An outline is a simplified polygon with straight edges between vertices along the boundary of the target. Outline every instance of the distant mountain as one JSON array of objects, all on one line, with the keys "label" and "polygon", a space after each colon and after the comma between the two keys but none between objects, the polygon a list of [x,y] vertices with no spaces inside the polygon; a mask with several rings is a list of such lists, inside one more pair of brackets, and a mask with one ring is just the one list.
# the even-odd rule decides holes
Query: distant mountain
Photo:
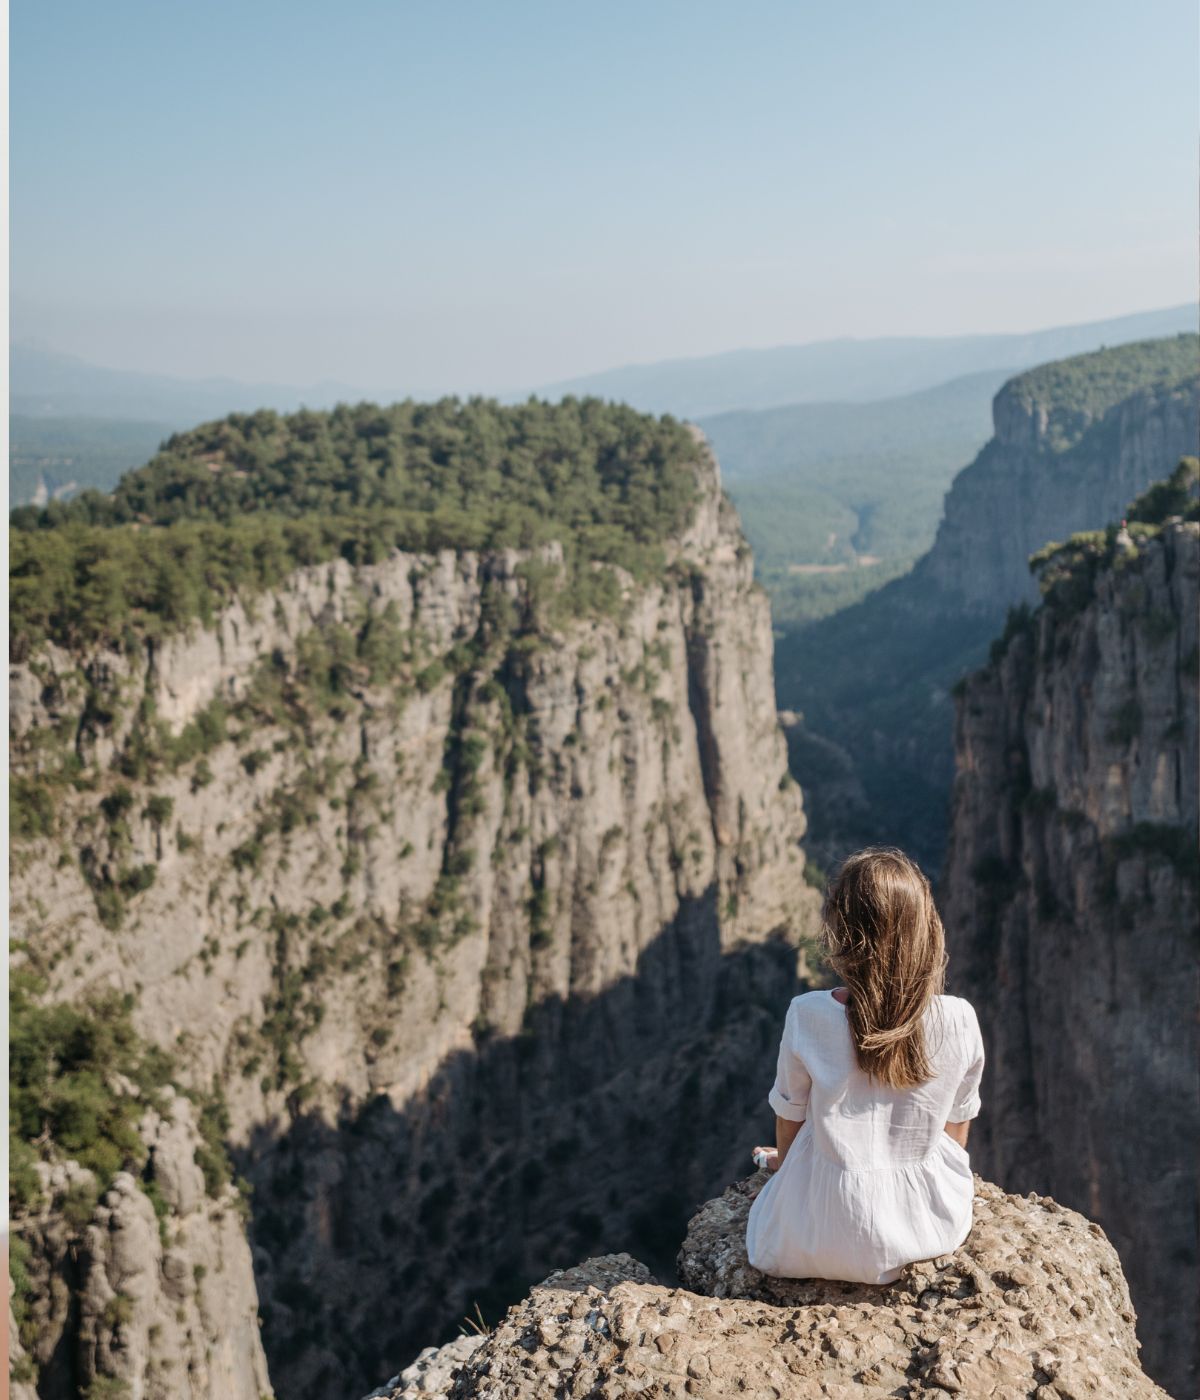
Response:
[{"label": "distant mountain", "polygon": [[237,411],[252,411],[264,407],[287,413],[303,406],[319,408],[369,397],[353,387],[328,380],[305,388],[268,383],[248,383],[228,378],[188,379],[107,368],[92,364],[83,359],[26,343],[14,343],[10,349],[10,412],[40,418],[77,416],[153,421],[181,429]]},{"label": "distant mountain", "polygon": [[733,410],[828,400],[864,401],[904,395],[962,376],[988,370],[1021,368],[1118,344],[1197,330],[1200,307],[1189,305],[1024,334],[834,340],[629,366],[552,383],[535,391],[554,400],[566,394],[593,395],[625,401],[643,410],[694,418]]}]

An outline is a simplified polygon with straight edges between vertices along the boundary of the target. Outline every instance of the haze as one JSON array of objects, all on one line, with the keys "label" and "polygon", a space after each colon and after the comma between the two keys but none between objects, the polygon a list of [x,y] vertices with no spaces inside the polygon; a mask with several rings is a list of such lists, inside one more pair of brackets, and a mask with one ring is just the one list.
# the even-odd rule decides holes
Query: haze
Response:
[{"label": "haze", "polygon": [[1195,6],[1187,0],[1133,3],[859,4],[395,4],[65,3],[13,0],[11,11],[12,333],[113,367],[306,383],[330,378],[385,394],[502,390],[665,357],[846,336],[1018,331],[1191,301],[1196,293]]}]

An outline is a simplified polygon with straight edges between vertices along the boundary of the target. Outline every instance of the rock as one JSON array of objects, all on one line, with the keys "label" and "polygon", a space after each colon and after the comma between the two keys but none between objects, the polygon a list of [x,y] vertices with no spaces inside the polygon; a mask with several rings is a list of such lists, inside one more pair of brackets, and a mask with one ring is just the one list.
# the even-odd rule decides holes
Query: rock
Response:
[{"label": "rock", "polygon": [[[485,1335],[465,1335],[439,1348],[429,1346],[419,1354],[416,1360],[385,1385],[372,1392],[364,1400],[431,1400],[449,1395],[455,1375],[486,1341]],[[650,1283],[651,1275],[646,1266],[624,1253],[592,1258],[577,1266],[552,1273],[534,1292],[548,1290],[557,1294],[610,1290],[622,1282]],[[555,1324],[543,1324],[540,1335],[545,1339],[557,1333]]]},{"label": "rock", "polygon": [[[1008,604],[1038,602],[1038,588],[1028,569],[1028,558],[1047,543],[1122,517],[1130,501],[1173,468],[1181,457],[1195,453],[1200,415],[1200,380],[1143,388],[1110,405],[1097,417],[1082,415],[1067,423],[1070,413],[1054,401],[1054,388],[1041,385],[1043,371],[1035,370],[1010,380],[996,396],[993,409],[995,438],[955,480],[946,496],[943,515],[932,551],[919,562],[913,574],[960,601],[961,607],[990,616]],[[1086,367],[1088,356],[1071,363]]]},{"label": "rock", "polygon": [[448,1393],[455,1400],[541,1400],[546,1397],[611,1400],[626,1396],[781,1397],[839,1397],[843,1400],[960,1395],[968,1400],[1077,1399],[1088,1396],[1147,1400],[1164,1395],[1139,1369],[1132,1311],[1115,1252],[1095,1225],[1045,1198],[1017,1198],[977,1179],[976,1224],[966,1244],[952,1256],[912,1265],[889,1287],[768,1279],[748,1267],[744,1246],[745,1221],[762,1173],[705,1205],[693,1220],[679,1258],[680,1275],[694,1292],[630,1278],[599,1260],[547,1280],[511,1311],[456,1373]]},{"label": "rock", "polygon": [[128,1400],[175,1400],[182,1395],[225,1400],[262,1400],[272,1393],[260,1337],[255,1283],[235,1191],[228,1187],[217,1200],[188,1187],[200,1139],[190,1104],[167,1093],[164,1116],[148,1111],[140,1128],[152,1150],[157,1182],[173,1182],[161,1222],[149,1197],[131,1172],[117,1172],[86,1225],[75,1233],[56,1208],[57,1189],[94,1180],[72,1161],[42,1170],[48,1202],[40,1212],[16,1221],[14,1227],[30,1245],[29,1360],[38,1370],[36,1394],[46,1400],[67,1400],[94,1382],[98,1393],[123,1384]]},{"label": "rock", "polygon": [[1118,1250],[1137,1311],[1146,1370],[1175,1395],[1193,1396],[1200,1386],[1200,1347],[1195,1324],[1200,1196],[1195,1149],[1200,1133],[1199,1047],[1195,1010],[1195,931],[1200,921],[1195,856],[1200,771],[1195,666],[1200,590],[1200,525],[1176,520],[1098,573],[1082,606],[1044,606],[1012,637],[995,663],[971,676],[959,701],[956,725],[956,778],[950,847],[939,899],[948,935],[950,988],[974,1002],[989,1055],[972,1151],[979,1168],[1011,1190],[1044,1192],[1100,1222]]},{"label": "rock", "polygon": [[426,1347],[412,1363],[383,1386],[371,1392],[364,1400],[437,1400],[448,1395],[455,1375],[485,1341],[484,1334],[462,1336],[440,1347]]},{"label": "rock", "polygon": [[[802,776],[812,832],[810,849],[826,868],[864,844],[899,844],[931,871],[943,865],[949,791],[954,781],[954,705],[950,692],[964,668],[982,664],[1011,607],[1040,600],[1028,558],[1049,542],[1120,519],[1134,498],[1195,450],[1200,434],[1200,380],[1195,373],[1195,351],[1175,359],[1171,341],[1109,349],[1097,363],[1087,355],[1041,367],[1008,381],[993,401],[994,437],[956,477],[947,493],[935,542],[909,573],[877,589],[860,604],[791,635],[776,654],[780,701],[804,710],[807,725],[787,732],[795,772]],[[1069,385],[1094,378],[1095,395],[1085,412]],[[1149,373],[1147,356],[1163,355],[1167,366]],[[903,803],[880,796],[904,791]]]},{"label": "rock", "polygon": [[[770,611],[711,453],[696,440],[697,512],[651,579],[622,579],[622,609],[563,619],[534,637],[494,627],[484,600],[530,603],[527,567],[553,565],[558,551],[400,553],[355,568],[341,559],[299,570],[268,595],[234,600],[205,627],[167,634],[139,652],[44,650],[14,669],[13,771],[42,762],[49,728],[78,735],[95,788],[66,789],[58,819],[63,840],[23,842],[13,862],[12,934],[36,951],[54,1000],[109,986],[134,997],[138,1033],[173,1053],[189,1088],[224,1091],[231,1142],[253,1190],[250,1233],[273,1382],[292,1400],[321,1400],[394,1373],[430,1339],[450,1334],[481,1296],[511,1301],[527,1280],[601,1249],[672,1250],[691,1206],[728,1180],[770,1120],[766,1102],[783,1015],[803,976],[802,944],[815,925],[816,895],[804,883],[804,811],[775,714]],[[236,707],[270,658],[295,681],[295,702],[232,715],[227,738],[179,768],[140,782],[105,766],[147,709],[177,735],[215,699]],[[402,660],[387,683],[356,675],[335,716],[325,713],[296,672],[297,652],[320,628],[358,628],[390,607]],[[179,1130],[167,1115],[148,1121],[157,1189],[186,1219],[201,1190],[194,1167],[169,1149]],[[126,900],[119,934],[104,926],[80,862],[94,845],[92,870],[154,867],[154,883]],[[100,801],[119,782],[131,790],[115,851]],[[161,1262],[163,1293],[191,1307],[173,1240]],[[647,1148],[661,1131],[671,1140],[646,1199]]]}]

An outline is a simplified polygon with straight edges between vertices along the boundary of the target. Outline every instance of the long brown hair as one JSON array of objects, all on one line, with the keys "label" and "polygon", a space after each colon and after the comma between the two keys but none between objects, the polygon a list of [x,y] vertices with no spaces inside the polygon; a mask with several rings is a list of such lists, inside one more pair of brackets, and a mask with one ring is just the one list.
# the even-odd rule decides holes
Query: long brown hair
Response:
[{"label": "long brown hair", "polygon": [[848,857],[827,889],[822,937],[829,963],[845,982],[850,994],[846,1009],[860,1068],[873,1078],[895,1089],[911,1088],[934,1078],[921,1022],[934,997],[943,990],[946,958],[943,928],[928,880],[914,861],[895,848],[867,848]]}]

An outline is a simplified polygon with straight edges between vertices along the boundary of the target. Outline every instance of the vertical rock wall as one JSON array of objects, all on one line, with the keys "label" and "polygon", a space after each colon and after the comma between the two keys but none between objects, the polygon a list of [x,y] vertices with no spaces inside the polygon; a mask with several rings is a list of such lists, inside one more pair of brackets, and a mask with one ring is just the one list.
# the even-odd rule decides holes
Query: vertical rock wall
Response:
[{"label": "vertical rock wall", "polygon": [[971,1140],[981,1170],[1010,1190],[1046,1193],[1099,1221],[1120,1252],[1138,1316],[1146,1369],[1176,1396],[1197,1393],[1199,1087],[1197,1080],[1197,589],[1200,582],[1200,526],[1169,522],[1158,536],[1098,575],[1091,600],[1079,611],[1044,605],[991,666],[971,677],[957,705],[955,807],[942,898],[950,943],[953,988],[977,1004],[988,1053],[983,1112]]},{"label": "vertical rock wall", "polygon": [[[355,570],[341,561],[302,572],[273,596],[234,605],[213,627],[166,639],[145,654],[75,657],[51,649],[14,671],[12,727],[25,762],[38,763],[38,735],[69,728],[95,782],[67,796],[55,839],[23,845],[14,864],[14,922],[57,998],[109,984],[135,996],[138,1031],[173,1052],[189,1084],[223,1091],[237,1165],[253,1185],[250,1233],[272,1381],[288,1397],[334,1395],[396,1369],[478,1303],[494,1311],[541,1273],[588,1250],[628,1245],[670,1259],[691,1207],[741,1168],[764,1111],[782,1011],[795,990],[816,898],[803,879],[803,809],[775,718],[769,608],[711,458],[698,444],[699,505],[688,532],[670,544],[662,577],[626,585],[619,610],[534,627],[530,574],[556,568],[555,554],[399,556]],[[230,737],[176,770],[130,781],[118,848],[104,807],[139,716],[149,708],[178,734],[217,699],[231,708]],[[336,704],[319,709],[300,683],[300,657],[314,638],[356,634],[386,614],[409,659],[382,685],[351,659]],[[113,931],[98,918],[97,883],[152,868]]]}]

